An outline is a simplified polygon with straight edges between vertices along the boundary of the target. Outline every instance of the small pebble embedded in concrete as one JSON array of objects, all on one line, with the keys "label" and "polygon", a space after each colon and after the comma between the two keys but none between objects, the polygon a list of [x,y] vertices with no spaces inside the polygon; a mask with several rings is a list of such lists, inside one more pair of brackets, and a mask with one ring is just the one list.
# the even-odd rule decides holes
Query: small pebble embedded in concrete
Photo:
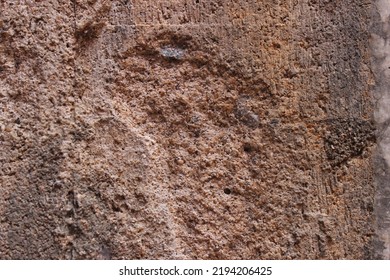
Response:
[{"label": "small pebble embedded in concrete", "polygon": [[160,49],[160,54],[164,57],[169,59],[173,59],[178,60],[182,59],[184,55],[184,51],[183,49],[167,46],[164,47]]}]

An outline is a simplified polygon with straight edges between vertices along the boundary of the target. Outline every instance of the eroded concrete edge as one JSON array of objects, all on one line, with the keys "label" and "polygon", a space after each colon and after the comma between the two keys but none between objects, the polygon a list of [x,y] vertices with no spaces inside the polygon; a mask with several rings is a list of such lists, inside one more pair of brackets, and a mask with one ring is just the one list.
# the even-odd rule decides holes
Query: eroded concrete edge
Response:
[{"label": "eroded concrete edge", "polygon": [[376,102],[375,115],[375,120],[377,124],[377,131],[378,147],[374,157],[374,164],[376,172],[376,190],[375,205],[376,227],[376,239],[373,244],[377,259],[390,259],[390,39],[390,0],[376,0],[373,9],[371,33],[371,40],[370,44],[372,53],[372,67],[375,78],[375,85],[373,88],[373,96]]}]

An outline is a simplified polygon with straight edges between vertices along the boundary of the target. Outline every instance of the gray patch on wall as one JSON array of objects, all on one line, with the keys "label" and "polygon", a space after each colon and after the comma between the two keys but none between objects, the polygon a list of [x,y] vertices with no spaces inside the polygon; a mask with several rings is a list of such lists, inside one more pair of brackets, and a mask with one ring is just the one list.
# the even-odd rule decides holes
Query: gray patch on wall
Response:
[{"label": "gray patch on wall", "polygon": [[373,245],[378,259],[390,259],[390,41],[387,39],[390,38],[390,0],[376,0],[374,5],[371,30],[371,37],[372,67],[375,78],[374,97],[376,101],[375,115],[375,119],[377,126],[377,135],[378,143],[377,150],[374,156],[374,163],[376,178],[375,216],[376,218],[376,239]]}]

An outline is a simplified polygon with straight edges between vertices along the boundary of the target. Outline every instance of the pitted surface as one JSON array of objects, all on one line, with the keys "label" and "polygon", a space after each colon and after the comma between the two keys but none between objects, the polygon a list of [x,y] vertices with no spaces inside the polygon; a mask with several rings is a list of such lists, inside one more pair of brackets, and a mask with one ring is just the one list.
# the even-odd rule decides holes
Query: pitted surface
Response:
[{"label": "pitted surface", "polygon": [[255,1],[182,0],[130,1],[25,1],[1,1],[0,8],[0,142],[1,181],[0,195],[0,258],[127,259],[359,259],[374,257],[374,192],[372,156],[376,141],[373,131],[373,99],[369,88],[373,83],[368,42],[371,1],[362,0],[332,1],[319,0]]}]

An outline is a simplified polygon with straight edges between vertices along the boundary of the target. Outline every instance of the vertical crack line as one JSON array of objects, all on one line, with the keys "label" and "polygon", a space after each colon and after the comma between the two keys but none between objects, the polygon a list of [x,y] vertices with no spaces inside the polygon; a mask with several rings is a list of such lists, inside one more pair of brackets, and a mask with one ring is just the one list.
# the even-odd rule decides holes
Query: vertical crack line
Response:
[{"label": "vertical crack line", "polygon": [[74,33],[76,33],[76,0],[72,0],[73,8],[73,21]]},{"label": "vertical crack line", "polygon": [[[73,39],[72,37],[73,43],[72,51],[73,53],[73,67],[72,65],[73,71],[72,91],[73,103],[73,121],[75,125],[77,122],[77,116],[76,109],[78,102],[78,98],[76,90],[77,90],[77,72],[76,67],[77,63],[76,62],[77,57],[76,46],[77,48],[76,41],[77,23],[77,19],[76,0],[72,0],[73,10]],[[75,247],[74,243],[71,243],[70,250],[70,257],[73,261],[75,258]],[[73,141],[71,145],[74,147],[72,147],[73,151],[76,151],[76,142]],[[73,210],[73,216],[75,212],[75,211],[74,207]],[[78,154],[77,157],[80,158],[80,154]],[[73,195],[74,197],[74,193],[73,191]]]},{"label": "vertical crack line", "polygon": [[76,122],[76,104],[77,96],[76,92],[77,80],[76,59],[76,42],[77,22],[77,9],[76,11],[77,5],[76,0],[72,0],[73,8],[73,83],[72,88],[73,102],[73,114],[74,122]]}]

